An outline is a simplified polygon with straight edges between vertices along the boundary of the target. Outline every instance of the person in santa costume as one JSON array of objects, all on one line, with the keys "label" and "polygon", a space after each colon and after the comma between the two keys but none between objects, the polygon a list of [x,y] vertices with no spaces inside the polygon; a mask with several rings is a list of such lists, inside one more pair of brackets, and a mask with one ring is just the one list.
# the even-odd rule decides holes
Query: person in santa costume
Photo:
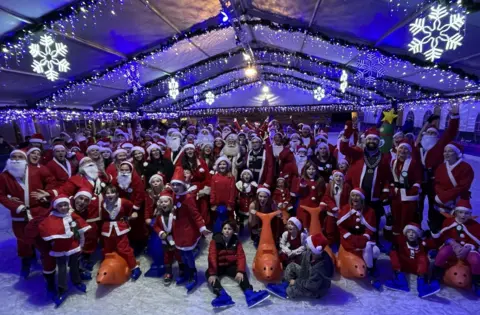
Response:
[{"label": "person in santa costume", "polygon": [[146,153],[144,147],[134,146],[131,151],[131,162],[134,167],[135,171],[141,178],[144,182],[145,184],[145,177],[146,169],[145,165],[149,164],[145,164],[146,158]]},{"label": "person in santa costume", "polygon": [[213,170],[214,165],[216,160],[214,156],[213,147],[213,143],[202,143],[200,146],[200,158],[201,158],[205,161],[207,165],[210,170]]},{"label": "person in santa costume", "polygon": [[245,221],[249,216],[249,212],[250,204],[255,200],[256,194],[257,183],[253,181],[253,173],[247,169],[242,171],[240,175],[240,180],[236,182],[235,186],[237,190],[236,211],[237,222],[239,227],[240,231],[244,228]]},{"label": "person in santa costume", "polygon": [[296,151],[294,152],[296,165],[297,167],[298,174],[302,174],[303,172],[304,167],[308,159],[307,153],[307,149],[305,146],[301,145],[299,146],[298,146]]},{"label": "person in santa costume", "polygon": [[392,147],[386,155],[387,155],[390,161],[392,161],[395,159],[396,159],[398,147],[399,144],[406,141],[407,143],[411,143],[410,142],[407,138],[406,140],[405,134],[401,131],[397,131],[393,136],[392,141],[393,139]]},{"label": "person in santa costume", "polygon": [[102,155],[100,151],[100,146],[96,145],[97,144],[93,144],[89,146],[88,147],[86,151],[86,156],[90,158],[97,166],[100,171],[104,171],[106,170]]},{"label": "person in santa costume", "polygon": [[446,219],[443,223],[442,229],[436,234],[431,235],[442,245],[435,259],[435,266],[433,272],[433,278],[440,282],[446,269],[458,260],[462,260],[469,265],[472,275],[473,289],[477,296],[480,296],[480,224],[472,216],[472,209],[469,200],[461,199],[457,201],[456,206],[453,212],[453,217]]},{"label": "person in santa costume", "polygon": [[[210,203],[211,209],[215,214],[216,219],[213,226],[213,233],[218,233],[221,229],[221,224],[228,218],[233,219],[234,217],[235,202],[236,196],[235,179],[231,172],[231,164],[229,158],[222,156],[216,160],[215,166],[216,174],[212,176],[211,183]],[[201,214],[205,222],[208,225],[210,219],[208,214]]]},{"label": "person in santa costume", "polygon": [[220,156],[224,146],[225,146],[225,141],[220,137],[216,137],[214,140],[214,146],[213,151],[215,161],[219,156]]},{"label": "person in santa costume", "polygon": [[42,221],[38,227],[40,235],[46,242],[50,242],[51,246],[50,256],[55,257],[58,270],[58,292],[48,292],[52,294],[56,305],[58,306],[64,302],[68,289],[67,264],[69,268],[71,280],[75,288],[82,292],[86,293],[86,286],[82,282],[79,266],[79,258],[85,239],[84,233],[91,228],[82,218],[70,209],[70,201],[67,195],[59,195],[53,201],[52,205],[53,209],[49,216]]},{"label": "person in santa costume", "polygon": [[103,251],[104,254],[116,251],[126,261],[128,266],[131,270],[131,278],[136,281],[142,273],[135,259],[134,251],[130,245],[127,233],[131,230],[128,221],[138,219],[138,213],[133,209],[133,205],[129,200],[119,197],[118,189],[114,185],[110,185],[105,188],[105,199],[102,205],[102,219],[103,223],[102,227]]},{"label": "person in santa costume", "polygon": [[[421,164],[416,160],[412,158],[412,145],[406,140],[398,144],[396,158],[392,160],[391,172],[393,180],[390,187],[392,224],[393,241],[395,237],[402,234],[404,227],[411,222],[415,222],[422,179]],[[390,214],[386,212],[387,220]]]},{"label": "person in santa costume", "polygon": [[165,183],[168,183],[171,179],[173,175],[174,171],[174,166],[172,161],[162,155],[161,148],[156,144],[154,143],[146,148],[148,158],[147,161],[148,165],[146,165],[145,170],[145,180],[148,182],[153,175],[158,174],[163,174],[165,177]]},{"label": "person in santa costume", "polygon": [[48,162],[46,166],[56,179],[57,185],[63,185],[70,177],[76,173],[76,169],[72,167],[71,163],[66,159],[67,150],[64,145],[55,145],[53,148],[54,156],[52,160]]},{"label": "person in santa costume", "polygon": [[[45,187],[50,187],[46,189],[56,188],[58,185],[54,176],[49,169],[49,168],[44,165],[40,164],[41,157],[41,153],[40,149],[36,147],[32,147],[26,152],[28,164],[27,168],[28,168],[32,176],[39,177],[44,184]],[[37,192],[33,192],[32,196],[40,199],[44,198],[37,194]],[[56,190],[52,189],[51,192],[56,192]]]},{"label": "person in santa costume", "polygon": [[146,189],[145,200],[145,222],[149,227],[152,223],[152,219],[158,215],[157,210],[157,205],[161,192],[166,188],[165,183],[164,174],[155,174],[150,178],[149,185],[151,187]]},{"label": "person in santa costume", "polygon": [[265,185],[268,189],[273,184],[274,159],[270,152],[264,148],[262,141],[259,137],[255,135],[251,140],[252,148],[246,155],[241,157],[242,160],[239,159],[239,164],[250,170],[253,174],[253,180],[261,185]]},{"label": "person in santa costume", "polygon": [[167,145],[168,149],[166,151],[164,155],[168,159],[175,165],[176,165],[182,151],[182,139],[183,137],[181,133],[177,130],[173,130],[170,134],[171,135],[167,135]]},{"label": "person in santa costume", "polygon": [[374,209],[376,217],[375,223],[380,224],[380,219],[384,213],[390,213],[389,197],[391,176],[390,165],[386,155],[383,155],[379,150],[380,142],[381,144],[379,131],[375,128],[371,128],[366,131],[365,143],[365,147],[362,149],[358,147],[353,147],[349,145],[348,140],[353,131],[347,124],[343,139],[340,145],[340,151],[345,155],[347,160],[351,160],[350,167],[346,175],[346,181],[352,187],[361,187],[365,193],[365,203],[370,207]]},{"label": "person in santa costume", "polygon": [[290,217],[286,225],[286,231],[282,235],[280,239],[280,249],[279,256],[282,263],[284,269],[286,269],[289,264],[293,262],[300,265],[302,256],[306,249],[305,244],[306,239],[307,235],[303,230],[303,226],[300,220],[295,217]]},{"label": "person in santa costume", "polygon": [[342,173],[346,175],[348,171],[350,165],[349,164],[347,160],[343,159],[342,160],[338,160],[337,165],[337,169],[341,171]]},{"label": "person in santa costume", "polygon": [[204,144],[213,144],[214,140],[214,138],[210,131],[206,128],[202,128],[199,132],[197,136],[195,141],[195,145],[198,147],[200,147]]},{"label": "person in santa costume", "polygon": [[44,146],[47,142],[42,134],[38,133],[34,133],[29,140],[29,149],[33,148],[37,148],[40,150],[39,153],[39,158],[37,162],[43,165],[45,165],[50,161],[52,160],[53,156],[53,151],[51,150],[46,150],[45,151]]},{"label": "person in santa costume", "polygon": [[[158,235],[162,242],[164,257],[165,272],[163,282],[165,286],[169,286],[173,281],[173,273],[172,266],[175,261],[177,261],[179,268],[179,278],[184,278],[185,266],[182,259],[180,250],[175,247],[175,241],[173,237],[173,224],[175,220],[175,216],[174,212],[176,208],[173,203],[173,192],[169,189],[165,189],[161,193],[157,203],[157,208],[159,212],[153,227],[154,233]],[[160,269],[159,265],[156,269]]]},{"label": "person in santa costume", "polygon": [[196,269],[193,251],[196,247],[200,239],[201,235],[208,236],[211,232],[205,227],[205,223],[197,208],[195,198],[192,194],[188,193],[182,168],[177,167],[171,181],[171,185],[175,195],[174,200],[174,204],[176,208],[174,211],[174,220],[172,230],[176,248],[181,251],[182,260],[186,265],[186,269],[185,276],[177,278],[177,284],[181,284],[187,281],[186,286],[187,292],[191,292],[198,282]]},{"label": "person in santa costume", "polygon": [[298,133],[294,133],[290,135],[289,140],[290,138],[289,143],[290,148],[293,152],[297,152],[299,147],[302,145],[303,146],[308,150],[308,147],[304,145],[299,134]]},{"label": "person in santa costume", "polygon": [[443,155],[445,162],[439,165],[435,172],[435,180],[434,184],[435,194],[435,209],[439,212],[429,218],[429,224],[432,231],[439,231],[445,217],[441,213],[450,213],[453,209],[454,205],[458,199],[470,199],[470,189],[474,179],[474,171],[469,163],[463,160],[463,146],[455,142],[451,142],[445,146]]},{"label": "person in santa costume", "polygon": [[220,277],[225,276],[235,279],[239,284],[245,296],[248,308],[252,308],[269,298],[268,292],[264,290],[258,291],[253,291],[253,288],[248,279],[246,257],[241,242],[236,234],[237,228],[235,221],[231,220],[225,220],[221,226],[221,232],[214,234],[209,246],[208,259],[208,268],[205,274],[208,283],[216,297],[211,303],[214,308],[233,306],[235,303],[222,286],[220,282]]},{"label": "person in santa costume", "polygon": [[282,151],[279,156],[279,173],[275,175],[277,176],[281,173],[285,179],[286,183],[285,183],[287,188],[292,188],[293,184],[297,179],[299,175],[298,169],[296,164],[295,155],[287,146]]},{"label": "person in santa costume", "polygon": [[375,289],[380,290],[382,285],[376,278],[374,274],[375,270],[375,263],[380,254],[380,251],[376,244],[373,236],[376,231],[376,218],[374,210],[365,204],[366,196],[362,188],[355,188],[351,190],[349,204],[341,208],[337,222],[340,234],[340,241],[341,245],[345,250],[363,258],[367,269],[367,275],[370,282]]},{"label": "person in santa costume", "polygon": [[313,137],[311,128],[309,125],[305,124],[302,126],[301,133],[301,139],[302,143],[307,149],[311,149],[313,151],[315,148],[315,141]]},{"label": "person in santa costume", "polygon": [[335,269],[334,263],[328,254],[324,249],[328,244],[327,239],[320,233],[308,237],[305,243],[306,251],[302,254],[302,258],[300,264],[294,263],[290,263],[284,273],[284,278],[281,284],[274,284],[272,283],[267,285],[267,290],[279,297],[283,299],[320,298],[326,295],[331,286],[331,282]]},{"label": "person in santa costume", "polygon": [[107,147],[100,147],[100,151],[103,161],[104,165],[104,169],[108,169],[107,168],[113,161],[113,153],[111,148]]},{"label": "person in santa costume", "polygon": [[315,154],[310,159],[316,164],[318,168],[319,174],[323,178],[325,182],[328,182],[333,171],[337,166],[337,161],[329,149],[328,144],[324,142],[320,142],[320,143],[315,150]]},{"label": "person in santa costume", "polygon": [[243,166],[242,161],[243,161],[242,157],[246,154],[242,150],[238,141],[238,137],[235,133],[231,133],[226,136],[225,140],[225,144],[220,152],[219,156],[223,156],[227,157],[230,161],[232,166],[232,174],[236,180],[238,177],[238,170]]},{"label": "person in santa costume", "polygon": [[[339,133],[335,149],[333,151],[333,155],[339,163],[343,160],[347,160],[345,155],[341,153],[340,148],[341,143],[343,139],[345,130],[343,130],[339,132]],[[349,146],[355,146],[358,142],[359,141],[358,130],[351,120],[346,122],[347,128],[347,129],[352,128],[353,130],[348,139],[348,142]],[[351,163],[353,161],[347,161],[347,163]]]},{"label": "person in santa costume", "polygon": [[[25,230],[29,221],[37,217],[42,217],[47,213],[50,206],[48,199],[50,195],[53,196],[53,187],[46,183],[42,177],[38,172],[39,168],[35,166],[27,166],[27,156],[24,151],[16,149],[11,152],[9,158],[6,163],[5,171],[0,174],[0,203],[10,211],[12,220],[12,229],[17,241],[17,253],[22,262],[21,273],[22,277],[27,278],[30,273],[31,264],[35,257],[34,249]],[[44,274],[52,273],[55,268],[55,264],[48,261],[48,247],[46,252],[40,248],[42,255],[42,262],[44,269]],[[46,195],[37,196],[36,193],[39,190],[45,191]]]},{"label": "person in santa costume", "polygon": [[[459,109],[458,105],[452,105],[450,111],[450,118],[448,126],[440,138],[438,129],[435,124],[434,120],[430,119],[425,123],[419,134],[415,144],[416,150],[415,155],[419,157],[418,160],[422,162],[424,174],[419,202],[420,208],[420,214],[423,214],[425,199],[428,198],[428,221],[435,225],[435,222],[441,222],[441,218],[434,206],[435,202],[435,191],[434,187],[436,170],[442,163],[441,155],[444,151],[446,145],[453,141],[457,135],[459,128]],[[434,229],[438,229],[439,226],[433,226]],[[433,231],[435,234],[438,230]]]},{"label": "person in santa costume", "polygon": [[330,244],[335,244],[339,242],[339,233],[337,225],[338,214],[340,209],[349,203],[350,194],[351,188],[349,184],[345,182],[345,177],[344,173],[338,170],[333,170],[332,180],[327,184],[325,193],[320,204],[321,206],[325,207],[327,215],[324,221],[325,235]]},{"label": "person in santa costume", "polygon": [[282,218],[285,225],[287,221],[291,214],[292,210],[293,212],[292,198],[290,190],[287,185],[288,175],[281,173],[280,174],[277,179],[275,189],[273,192],[272,199],[275,204],[276,204],[278,209],[282,211]]},{"label": "person in santa costume", "polygon": [[396,237],[397,239],[394,243],[390,252],[390,258],[394,274],[394,278],[385,282],[386,287],[393,290],[409,292],[409,283],[404,273],[409,273],[417,275],[417,291],[419,297],[424,298],[434,294],[440,291],[440,283],[435,280],[428,283],[428,276],[429,262],[426,250],[422,241],[423,232],[418,223],[409,222],[403,229],[403,234]]},{"label": "person in santa costume", "polygon": [[113,159],[113,163],[112,163],[106,168],[105,172],[113,178],[117,177],[120,164],[128,159],[128,154],[126,150],[121,148],[118,148],[118,149],[114,151],[112,155]]},{"label": "person in santa costume", "polygon": [[127,155],[128,158],[129,156],[130,158],[132,149],[134,146],[134,144],[128,141],[121,143],[118,148],[123,149],[126,151]]}]

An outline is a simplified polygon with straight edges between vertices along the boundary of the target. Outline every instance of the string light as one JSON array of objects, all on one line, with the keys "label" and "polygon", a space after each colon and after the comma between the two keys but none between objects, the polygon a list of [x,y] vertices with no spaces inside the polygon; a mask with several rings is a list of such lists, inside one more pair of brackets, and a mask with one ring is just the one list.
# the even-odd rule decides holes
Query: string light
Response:
[{"label": "string light", "polygon": [[245,69],[245,75],[250,78],[255,77],[257,75],[257,71],[256,68],[250,66]]},{"label": "string light", "polygon": [[177,81],[173,78],[169,81],[168,86],[169,90],[169,94],[172,99],[176,99],[179,94],[179,85]]}]

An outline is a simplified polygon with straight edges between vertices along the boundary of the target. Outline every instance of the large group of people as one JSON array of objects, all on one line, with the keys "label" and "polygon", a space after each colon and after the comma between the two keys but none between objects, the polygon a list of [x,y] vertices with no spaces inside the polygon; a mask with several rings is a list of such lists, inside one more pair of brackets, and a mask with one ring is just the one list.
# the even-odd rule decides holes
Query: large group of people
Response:
[{"label": "large group of people", "polygon": [[[437,293],[445,270],[459,259],[470,267],[475,294],[480,295],[480,225],[472,217],[470,189],[474,176],[473,168],[462,158],[463,146],[454,142],[459,126],[458,106],[451,106],[449,127],[441,134],[433,116],[416,136],[398,131],[393,135],[393,146],[388,153],[381,153],[380,132],[374,127],[358,131],[357,121],[347,121],[334,146],[328,142],[328,130],[302,123],[283,125],[274,119],[241,125],[237,120],[225,125],[175,123],[157,125],[147,130],[140,125],[100,130],[96,135],[86,130],[74,133],[63,132],[51,141],[48,149],[42,134],[31,135],[28,147],[12,151],[0,179],[0,203],[11,212],[22,276],[27,279],[37,250],[40,254],[48,292],[59,306],[68,293],[67,268],[74,287],[84,292],[94,266],[93,254],[100,246],[104,254],[116,252],[126,261],[134,281],[143,274],[135,257],[144,253],[148,243],[163,247],[163,261],[154,260],[145,276],[161,276],[166,286],[173,282],[184,285],[189,293],[198,285],[195,261],[201,242],[213,232],[208,252],[207,282],[217,297],[211,302],[214,307],[234,305],[233,301],[220,284],[220,276],[233,277],[244,291],[248,306],[255,306],[269,297],[268,291],[282,298],[322,297],[328,290],[336,265],[325,248],[342,249],[364,259],[367,279],[374,288],[380,289],[382,285],[377,278],[376,261],[388,242],[392,245],[389,253],[394,273],[384,286],[396,290],[409,291],[405,273],[416,274],[419,297],[425,297]],[[241,241],[236,234],[242,231],[249,233],[255,247],[259,244],[263,224],[255,213],[270,213],[281,209],[281,214],[273,219],[271,227],[285,272],[281,283],[269,283],[266,290],[254,291],[247,277],[247,265]],[[321,208],[319,217],[313,217],[304,207]],[[311,226],[319,221],[322,231],[312,235]],[[177,261],[179,274],[174,279],[172,265]],[[428,223],[429,230],[421,229],[424,218]],[[432,269],[429,265],[429,254],[434,257]],[[159,238],[161,242],[149,242],[149,238]],[[423,218],[424,206],[429,216]]]}]

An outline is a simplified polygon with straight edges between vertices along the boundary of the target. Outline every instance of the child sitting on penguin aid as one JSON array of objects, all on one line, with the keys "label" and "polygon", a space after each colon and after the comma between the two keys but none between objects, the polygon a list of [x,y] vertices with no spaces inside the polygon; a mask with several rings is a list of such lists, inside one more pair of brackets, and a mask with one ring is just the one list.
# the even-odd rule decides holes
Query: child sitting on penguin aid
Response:
[{"label": "child sitting on penguin aid", "polygon": [[249,308],[253,307],[268,299],[269,295],[267,291],[263,290],[259,291],[254,291],[248,280],[246,272],[247,267],[245,254],[241,243],[236,234],[237,226],[235,220],[226,220],[221,227],[221,232],[214,234],[210,243],[208,258],[208,268],[206,272],[206,276],[209,285],[217,296],[212,302],[213,308],[227,307],[236,304],[221,285],[219,276],[228,276],[234,278],[239,284],[245,295],[246,301]]}]

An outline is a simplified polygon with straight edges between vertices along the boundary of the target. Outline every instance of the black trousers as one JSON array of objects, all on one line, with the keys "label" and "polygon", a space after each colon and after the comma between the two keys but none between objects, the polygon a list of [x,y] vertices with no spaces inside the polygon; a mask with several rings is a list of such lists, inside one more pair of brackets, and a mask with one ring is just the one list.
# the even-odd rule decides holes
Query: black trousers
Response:
[{"label": "black trousers", "polygon": [[58,269],[58,286],[59,290],[64,292],[68,290],[68,280],[67,263],[70,270],[70,277],[73,284],[77,284],[81,283],[80,271],[79,270],[79,260],[80,252],[69,256],[65,256],[57,257],[56,261]]},{"label": "black trousers", "polygon": [[374,233],[375,237],[375,238],[378,242],[378,234],[380,222],[382,216],[385,215],[385,211],[384,210],[382,201],[371,201],[365,204],[369,205],[369,206],[374,210],[376,219],[376,227],[377,232]]},{"label": "black trousers", "polygon": [[[212,287],[213,292],[218,296],[223,288],[221,285],[220,281],[220,277],[225,276],[227,276],[231,278],[235,278],[236,274],[238,273],[236,265],[230,265],[232,266],[223,267],[219,267],[217,271],[217,278],[215,282]],[[254,289],[253,288],[249,282],[248,277],[246,273],[242,272],[244,276],[242,281],[239,283],[240,287],[243,291],[250,289]],[[208,283],[208,279],[210,275],[207,270],[205,275]]]}]

